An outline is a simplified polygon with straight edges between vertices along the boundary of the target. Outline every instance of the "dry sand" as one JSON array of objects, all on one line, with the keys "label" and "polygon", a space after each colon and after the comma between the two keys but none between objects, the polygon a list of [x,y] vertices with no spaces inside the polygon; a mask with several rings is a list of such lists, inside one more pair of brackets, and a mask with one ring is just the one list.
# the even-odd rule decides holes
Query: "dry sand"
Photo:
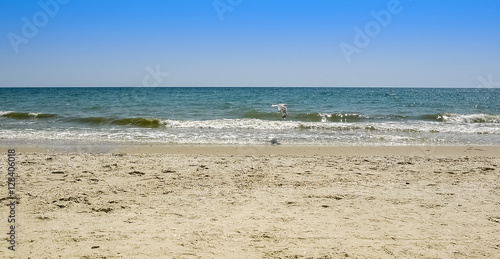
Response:
[{"label": "dry sand", "polygon": [[[137,146],[104,153],[78,153],[35,150],[24,147],[18,149],[16,190],[18,201],[16,208],[16,252],[8,250],[7,240],[0,248],[0,257],[29,258],[328,258],[499,258],[500,250],[500,147],[293,147],[277,146],[255,147]],[[7,204],[7,149],[2,149],[0,168],[6,178],[0,182],[2,203]],[[0,228],[3,234],[8,232],[8,206],[2,206]]]}]

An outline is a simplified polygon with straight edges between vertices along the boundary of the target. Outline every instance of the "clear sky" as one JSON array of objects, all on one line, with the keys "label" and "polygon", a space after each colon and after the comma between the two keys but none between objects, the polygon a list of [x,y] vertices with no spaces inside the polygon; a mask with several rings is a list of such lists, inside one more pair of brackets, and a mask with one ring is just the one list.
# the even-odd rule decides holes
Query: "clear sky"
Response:
[{"label": "clear sky", "polygon": [[412,86],[475,87],[493,82],[496,87],[500,79],[500,1],[494,0],[246,0],[147,0],[140,1],[106,0],[0,0],[0,86]]}]

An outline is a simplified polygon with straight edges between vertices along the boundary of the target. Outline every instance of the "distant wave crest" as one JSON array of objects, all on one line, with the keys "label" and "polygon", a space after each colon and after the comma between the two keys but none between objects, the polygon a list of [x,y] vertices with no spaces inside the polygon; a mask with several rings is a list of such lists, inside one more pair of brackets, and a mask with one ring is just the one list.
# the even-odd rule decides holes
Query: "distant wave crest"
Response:
[{"label": "distant wave crest", "polygon": [[113,125],[128,126],[132,126],[144,128],[159,128],[162,124],[159,119],[153,118],[126,118],[122,119],[102,117],[89,117],[87,118],[81,118],[73,119],[72,121],[88,124],[95,125],[102,125],[106,124]]},{"label": "distant wave crest", "polygon": [[[296,113],[290,112],[289,115],[290,119],[295,120],[306,122],[318,122],[322,121],[339,122],[358,122],[363,121],[370,118],[369,116],[357,113],[315,113],[317,112],[309,113]],[[253,119],[272,120],[281,119],[281,117],[278,113],[268,112],[260,112],[253,110],[251,110],[244,113],[243,118],[248,119]]]},{"label": "distant wave crest", "polygon": [[5,112],[0,112],[0,116],[12,119],[16,119],[20,120],[27,119],[42,119],[55,117],[58,115],[56,114],[34,113],[31,112],[29,113],[15,112],[7,111]]}]

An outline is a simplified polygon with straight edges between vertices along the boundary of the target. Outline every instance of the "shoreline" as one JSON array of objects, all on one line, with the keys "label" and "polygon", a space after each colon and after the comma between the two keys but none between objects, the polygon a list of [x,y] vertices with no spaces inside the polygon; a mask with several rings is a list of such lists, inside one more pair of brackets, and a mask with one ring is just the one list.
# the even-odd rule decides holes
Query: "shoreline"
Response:
[{"label": "shoreline", "polygon": [[495,157],[500,158],[500,146],[273,146],[269,145],[265,146],[200,146],[186,145],[188,146],[172,145],[143,146],[126,147],[117,149],[113,152],[121,152],[133,154],[143,153],[150,154],[187,154],[192,155],[196,154],[219,155],[276,155],[299,156],[395,156],[399,155],[404,156],[451,156],[455,157],[462,156],[478,156]]},{"label": "shoreline", "polygon": [[212,145],[197,145],[191,144],[187,145],[175,144],[137,144],[97,145],[93,144],[85,146],[83,145],[57,145],[53,146],[21,145],[10,145],[0,144],[0,150],[6,150],[14,147],[18,152],[33,153],[116,153],[139,154],[159,154],[212,155],[291,155],[310,156],[314,155],[325,156],[341,156],[343,155],[352,156],[431,156],[458,157],[463,156],[479,156],[500,158],[500,145],[494,145],[490,146],[478,145],[435,146],[422,145],[386,146],[382,145],[370,146],[359,146],[304,145]]}]

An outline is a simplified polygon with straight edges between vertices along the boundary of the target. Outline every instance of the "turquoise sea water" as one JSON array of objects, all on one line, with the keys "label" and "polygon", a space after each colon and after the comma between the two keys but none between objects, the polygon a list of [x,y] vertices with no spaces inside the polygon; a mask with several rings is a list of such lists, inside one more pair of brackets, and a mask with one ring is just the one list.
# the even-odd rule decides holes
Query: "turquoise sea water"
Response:
[{"label": "turquoise sea water", "polygon": [[[0,142],[29,144],[50,143],[165,143],[188,144],[265,144],[275,137],[281,144],[330,145],[354,145],[467,144],[500,145],[500,89],[472,88],[468,89],[430,88],[0,88]],[[275,107],[270,104],[287,103],[288,115],[284,121]]]}]

